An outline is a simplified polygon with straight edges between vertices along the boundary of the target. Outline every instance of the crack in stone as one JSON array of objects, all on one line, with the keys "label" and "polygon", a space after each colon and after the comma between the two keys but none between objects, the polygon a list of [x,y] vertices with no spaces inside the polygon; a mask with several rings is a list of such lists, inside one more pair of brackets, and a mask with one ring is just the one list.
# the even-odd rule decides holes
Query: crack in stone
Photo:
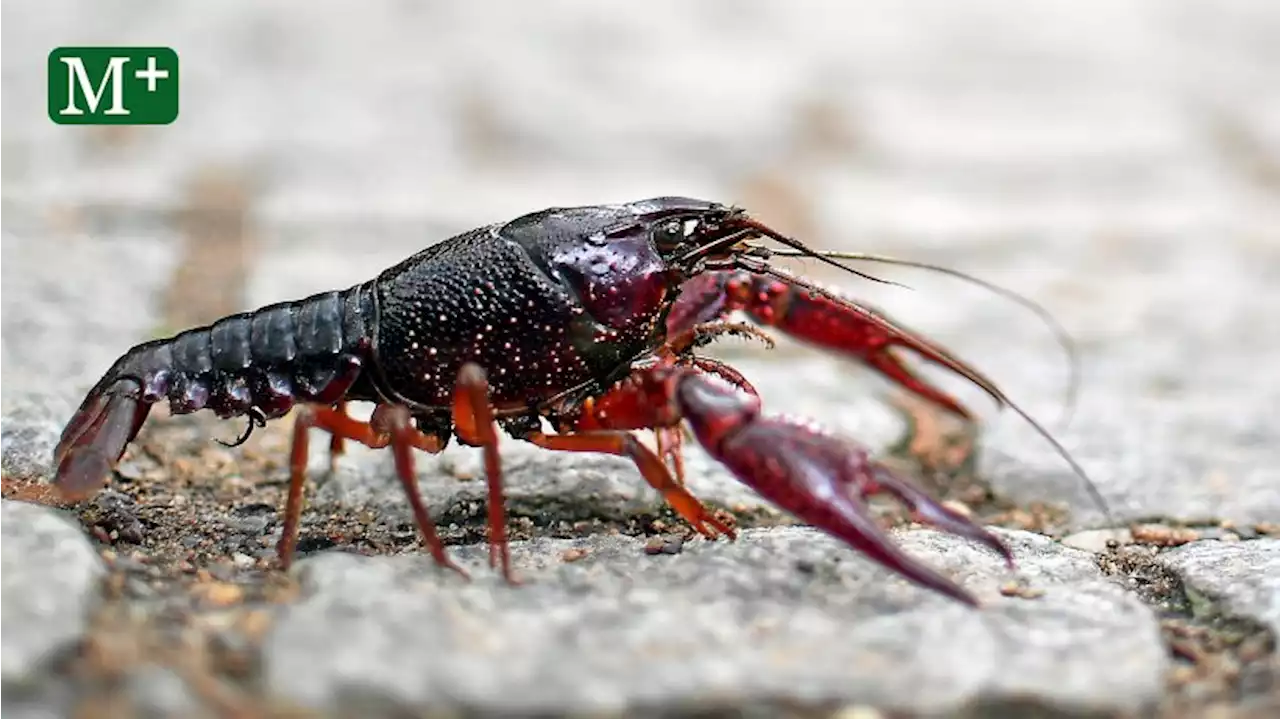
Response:
[{"label": "crack in stone", "polygon": [[1229,610],[1225,600],[1201,593],[1188,586],[1177,574],[1154,560],[1159,552],[1142,545],[1112,546],[1107,554],[1098,554],[1097,563],[1104,574],[1121,580],[1125,588],[1154,610],[1161,621],[1161,638],[1172,660],[1166,680],[1168,689],[1160,708],[1161,716],[1179,716],[1188,711],[1195,713],[1206,712],[1213,706],[1236,706],[1250,699],[1261,699],[1280,688],[1280,655],[1277,651],[1277,638],[1266,624]]}]

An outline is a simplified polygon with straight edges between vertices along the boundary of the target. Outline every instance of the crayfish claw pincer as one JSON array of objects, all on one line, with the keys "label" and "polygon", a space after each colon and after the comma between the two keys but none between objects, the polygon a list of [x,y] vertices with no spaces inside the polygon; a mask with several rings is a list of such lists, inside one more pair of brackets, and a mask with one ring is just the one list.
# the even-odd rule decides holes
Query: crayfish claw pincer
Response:
[{"label": "crayfish claw pincer", "polygon": [[727,448],[724,460],[745,483],[810,525],[848,544],[878,563],[920,585],[976,607],[977,601],[954,581],[904,551],[873,516],[863,499],[883,487],[895,495],[913,497],[918,517],[944,531],[981,542],[1008,560],[1008,551],[993,535],[930,499],[923,500],[897,485],[874,484],[868,481],[878,466],[848,441],[818,431],[812,427],[776,419],[759,419]]},{"label": "crayfish claw pincer", "polygon": [[[903,477],[898,475],[882,464],[866,460],[871,472],[875,473],[879,491],[891,494],[908,507],[917,521],[934,527],[940,530],[978,542],[1000,555],[1011,570],[1014,566],[1014,557],[1009,547],[995,535],[963,515],[930,496],[926,492]],[[863,494],[874,494],[876,490],[868,489]]]},{"label": "crayfish claw pincer", "polygon": [[913,510],[918,519],[939,529],[984,544],[1011,564],[1012,554],[998,538],[959,513],[949,509],[872,459],[866,450],[848,440],[823,431],[812,424],[760,414],[758,400],[719,386],[706,378],[687,374],[678,393],[682,413],[707,451],[764,498],[808,524],[836,538],[911,581],[976,607],[977,599],[951,579],[903,551],[871,514],[863,499],[872,494],[888,491]]}]

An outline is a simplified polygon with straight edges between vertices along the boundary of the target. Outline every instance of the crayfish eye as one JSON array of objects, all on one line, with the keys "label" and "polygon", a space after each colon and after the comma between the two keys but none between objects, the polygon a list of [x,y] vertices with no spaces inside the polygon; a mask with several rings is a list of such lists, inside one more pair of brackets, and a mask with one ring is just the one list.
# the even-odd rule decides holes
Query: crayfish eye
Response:
[{"label": "crayfish eye", "polygon": [[701,221],[693,218],[680,219],[676,218],[662,222],[653,229],[653,240],[660,251],[672,251],[688,244],[701,227]]},{"label": "crayfish eye", "polygon": [[677,249],[685,240],[687,236],[685,232],[685,223],[677,219],[671,219],[658,224],[653,231],[653,240],[657,248],[661,251],[671,251]]}]

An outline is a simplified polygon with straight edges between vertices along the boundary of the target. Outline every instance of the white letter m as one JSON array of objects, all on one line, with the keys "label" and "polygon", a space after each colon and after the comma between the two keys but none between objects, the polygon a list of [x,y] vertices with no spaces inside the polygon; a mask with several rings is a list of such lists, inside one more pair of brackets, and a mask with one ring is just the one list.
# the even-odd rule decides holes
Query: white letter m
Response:
[{"label": "white letter m", "polygon": [[112,106],[103,113],[106,115],[128,115],[129,111],[123,105],[123,85],[121,78],[124,65],[130,61],[128,57],[110,57],[107,69],[95,93],[83,62],[81,58],[71,57],[64,57],[60,60],[67,65],[68,105],[58,113],[62,115],[81,115],[85,114],[76,104],[76,84],[78,80],[80,91],[84,94],[90,113],[96,112],[108,83],[112,88]]}]

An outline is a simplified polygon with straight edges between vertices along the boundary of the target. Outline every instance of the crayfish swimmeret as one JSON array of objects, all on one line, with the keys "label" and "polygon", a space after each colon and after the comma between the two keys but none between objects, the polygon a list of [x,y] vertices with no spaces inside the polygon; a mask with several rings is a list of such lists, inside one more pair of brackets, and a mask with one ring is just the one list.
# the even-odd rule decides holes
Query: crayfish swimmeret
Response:
[{"label": "crayfish swimmeret", "polygon": [[[919,520],[982,543],[1011,562],[1010,552],[995,536],[880,465],[857,445],[806,423],[764,415],[756,391],[733,367],[694,351],[719,333],[749,331],[727,319],[736,313],[810,343],[860,360],[934,405],[966,419],[971,415],[954,398],[914,374],[896,351],[905,349],[974,383],[1003,406],[1011,403],[992,382],[949,352],[871,309],[770,265],[771,254],[802,254],[853,270],[770,229],[736,208],[687,198],[665,197],[618,205],[550,209],[469,231],[425,249],[366,283],[236,315],[128,350],[89,392],[55,447],[56,486],[72,499],[98,490],[144,422],[152,404],[166,399],[176,415],[209,408],[222,417],[249,415],[249,430],[302,404],[294,427],[288,495],[278,558],[287,568],[296,545],[311,427],[331,433],[336,453],[345,439],[393,450],[397,470],[425,543],[438,564],[462,571],[447,555],[417,489],[412,450],[439,453],[452,437],[483,450],[487,477],[490,559],[511,580],[497,430],[547,449],[625,455],[683,518],[708,538],[735,534],[684,488],[678,443],[685,422],[703,448],[764,498],[919,584],[972,604],[973,597],[950,579],[900,550],[862,502],[869,494],[886,491],[905,503]],[[344,403],[359,400],[377,404],[368,423],[349,417]],[[655,454],[633,432],[656,430],[660,449]],[[770,250],[760,240],[784,244],[789,250]]]}]

